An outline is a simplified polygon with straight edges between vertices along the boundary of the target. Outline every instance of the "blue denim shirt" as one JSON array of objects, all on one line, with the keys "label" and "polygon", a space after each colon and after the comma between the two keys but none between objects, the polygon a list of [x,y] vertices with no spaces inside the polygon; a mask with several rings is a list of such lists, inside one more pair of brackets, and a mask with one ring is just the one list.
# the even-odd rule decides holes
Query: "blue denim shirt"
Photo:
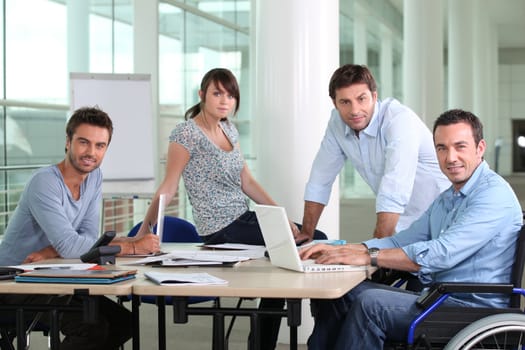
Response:
[{"label": "blue denim shirt", "polygon": [[376,195],[376,212],[389,212],[401,214],[396,231],[406,228],[421,215],[441,192],[450,186],[450,182],[439,169],[431,132],[414,112],[393,98],[376,102],[373,115],[368,126],[357,135],[342,120],[336,108],[332,111],[325,135],[312,166],[310,177],[305,190],[305,200],[324,204],[328,203],[333,182],[348,159]]},{"label": "blue denim shirt", "polygon": [[[518,234],[522,224],[522,212],[519,202],[509,184],[501,177],[490,169],[484,160],[478,167],[465,185],[458,192],[451,187],[440,195],[423,215],[408,228],[391,237],[363,242],[369,247],[388,248],[401,247],[409,258],[421,266],[418,275],[422,283],[442,282],[466,282],[509,283],[513,264]],[[459,298],[478,304],[493,306],[503,306],[507,299],[480,294],[469,296],[459,296]]]}]

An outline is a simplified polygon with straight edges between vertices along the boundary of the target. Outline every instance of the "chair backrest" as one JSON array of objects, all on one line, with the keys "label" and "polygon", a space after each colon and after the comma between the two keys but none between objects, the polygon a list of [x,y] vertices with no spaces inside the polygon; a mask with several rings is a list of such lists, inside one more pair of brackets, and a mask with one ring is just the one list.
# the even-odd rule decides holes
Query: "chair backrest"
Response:
[{"label": "chair backrest", "polygon": [[[523,225],[519,233],[516,250],[515,261],[512,269],[511,282],[516,288],[521,288],[522,280],[523,275],[525,266],[525,225]],[[509,307],[520,307],[521,298],[521,294],[512,294]]]},{"label": "chair backrest", "polygon": [[[188,221],[177,217],[171,216],[165,216],[164,221],[164,225],[163,242],[197,243],[203,242],[198,234],[196,229],[194,225]],[[133,227],[128,234],[128,237],[132,237],[135,236],[142,223],[142,221]],[[154,227],[155,232],[156,227]]]}]

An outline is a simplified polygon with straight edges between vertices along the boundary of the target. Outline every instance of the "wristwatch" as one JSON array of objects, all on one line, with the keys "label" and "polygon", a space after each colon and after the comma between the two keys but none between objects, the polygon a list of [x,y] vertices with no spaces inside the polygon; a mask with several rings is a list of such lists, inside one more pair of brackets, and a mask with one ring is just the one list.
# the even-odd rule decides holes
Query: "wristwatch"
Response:
[{"label": "wristwatch", "polygon": [[377,267],[377,259],[380,249],[378,248],[369,248],[368,251],[368,253],[371,259],[370,265],[374,267]]}]

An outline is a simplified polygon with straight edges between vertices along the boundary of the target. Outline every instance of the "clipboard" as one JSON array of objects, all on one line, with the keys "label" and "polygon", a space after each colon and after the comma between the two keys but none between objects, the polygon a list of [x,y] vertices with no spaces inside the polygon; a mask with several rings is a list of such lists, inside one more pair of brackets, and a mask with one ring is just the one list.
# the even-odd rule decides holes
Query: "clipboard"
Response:
[{"label": "clipboard", "polygon": [[137,270],[84,270],[62,269],[46,269],[42,270],[36,270],[23,273],[20,274],[15,277],[15,282],[36,283],[64,283],[87,284],[110,284],[135,278]]}]

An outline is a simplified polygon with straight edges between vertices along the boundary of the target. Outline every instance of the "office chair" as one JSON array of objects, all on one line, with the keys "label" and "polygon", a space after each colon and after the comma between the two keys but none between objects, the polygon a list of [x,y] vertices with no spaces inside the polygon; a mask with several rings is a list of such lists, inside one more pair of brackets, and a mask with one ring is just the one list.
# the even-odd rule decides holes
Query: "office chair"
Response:
[{"label": "office chair", "polygon": [[[164,231],[162,236],[163,242],[192,243],[203,243],[194,225],[186,220],[177,217],[169,216],[165,216],[164,221]],[[173,305],[173,298],[169,296],[160,301],[154,296],[141,296],[141,302],[151,304],[156,304],[158,308],[158,321],[162,328],[165,329],[165,305]],[[195,304],[209,301],[213,301],[215,303],[215,307],[220,307],[220,299],[216,297],[208,297],[192,296],[187,299],[187,304]],[[142,223],[142,221],[133,227],[128,234],[128,237],[132,237],[136,235]],[[130,299],[128,298],[125,300],[121,299],[122,301],[126,301]],[[153,230],[156,231],[156,225]],[[228,337],[226,337],[227,342]]]},{"label": "office chair", "polygon": [[[525,314],[521,307],[521,297],[525,295],[525,290],[521,288],[525,262],[525,225],[520,229],[510,283],[506,284],[476,283],[439,283],[432,286],[417,302],[422,311],[420,315],[414,319],[408,331],[406,344],[387,342],[385,349],[424,349],[428,350],[446,348],[447,344],[455,344],[451,349],[463,349],[462,345],[466,344],[475,337],[489,343],[490,349],[518,349],[514,346],[499,347],[505,342],[511,341],[514,345],[518,342],[525,345]],[[508,308],[475,307],[453,307],[439,306],[453,293],[503,293],[510,296]],[[476,343],[476,349],[485,347]],[[489,339],[485,339],[486,335]]]},{"label": "office chair", "polygon": [[[15,350],[14,342],[16,337],[16,318],[14,315],[10,315],[4,314],[0,319],[0,350]],[[48,337],[48,348],[50,348],[49,327],[40,322],[41,317],[43,316],[43,312],[38,312],[31,321],[27,322],[25,331],[26,343],[25,349],[30,349],[30,334],[33,332],[42,332],[44,336]]]}]

